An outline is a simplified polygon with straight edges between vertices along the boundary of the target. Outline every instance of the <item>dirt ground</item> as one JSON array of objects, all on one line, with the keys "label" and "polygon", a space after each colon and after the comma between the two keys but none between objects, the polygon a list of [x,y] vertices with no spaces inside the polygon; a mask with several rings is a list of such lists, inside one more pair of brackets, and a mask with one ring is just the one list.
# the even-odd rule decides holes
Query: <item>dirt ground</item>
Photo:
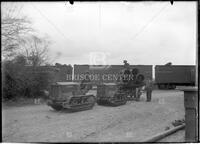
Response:
[{"label": "dirt ground", "polygon": [[[163,132],[167,126],[173,128],[171,122],[175,120],[184,118],[184,101],[183,92],[175,90],[163,91],[157,90],[152,93],[152,102],[146,102],[146,97],[145,93],[141,96],[141,101],[137,102],[133,101],[129,101],[126,105],[116,107],[112,107],[95,105],[92,110],[82,111],[73,113],[59,112],[55,111],[46,105],[35,105],[19,107],[7,107],[2,109],[2,122],[3,142],[111,142],[139,142],[160,132]],[[163,142],[184,142],[184,129],[176,134],[163,140]]]}]

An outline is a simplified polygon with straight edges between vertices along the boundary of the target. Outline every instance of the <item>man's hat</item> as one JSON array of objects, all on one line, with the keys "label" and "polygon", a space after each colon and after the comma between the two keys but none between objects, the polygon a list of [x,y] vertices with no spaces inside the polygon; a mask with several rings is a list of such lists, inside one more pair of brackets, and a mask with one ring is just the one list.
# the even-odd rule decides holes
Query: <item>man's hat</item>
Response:
[{"label": "man's hat", "polygon": [[122,62],[127,63],[127,60],[125,60]]}]

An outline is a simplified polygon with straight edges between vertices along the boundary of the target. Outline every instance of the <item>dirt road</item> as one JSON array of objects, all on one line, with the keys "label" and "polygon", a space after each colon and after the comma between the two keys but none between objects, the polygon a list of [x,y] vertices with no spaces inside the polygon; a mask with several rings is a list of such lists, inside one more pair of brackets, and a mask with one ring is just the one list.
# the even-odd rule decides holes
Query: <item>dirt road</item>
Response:
[{"label": "dirt road", "polygon": [[[166,126],[172,127],[171,122],[177,119],[184,119],[184,111],[183,92],[173,90],[167,91],[160,91],[158,90],[153,92],[153,97],[152,102],[146,102],[145,94],[142,95],[140,102],[127,102],[127,104],[122,106],[116,107],[101,106],[95,105],[93,109],[74,113],[56,112],[46,105],[37,105],[31,106],[3,108],[2,115],[2,122],[3,141],[6,142],[87,142],[120,141],[120,142],[124,141],[128,142],[135,141],[141,141],[147,137],[154,135],[165,130]],[[175,139],[172,141],[179,141],[180,139],[173,138]]]}]

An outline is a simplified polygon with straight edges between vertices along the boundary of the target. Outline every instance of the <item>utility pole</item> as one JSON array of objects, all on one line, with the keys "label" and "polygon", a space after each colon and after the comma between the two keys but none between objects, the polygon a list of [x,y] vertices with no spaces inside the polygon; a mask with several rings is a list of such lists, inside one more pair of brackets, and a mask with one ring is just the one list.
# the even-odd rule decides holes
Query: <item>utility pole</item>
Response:
[{"label": "utility pole", "polygon": [[195,78],[195,85],[197,88],[198,84],[198,46],[196,46],[196,67],[195,71],[196,69]]},{"label": "utility pole", "polygon": [[[195,76],[195,87],[198,87],[198,44],[196,46],[196,66],[195,73],[196,71]],[[198,24],[196,27],[196,31],[198,32]],[[196,15],[196,21],[198,21],[198,17]],[[196,9],[198,10],[198,5],[197,3]],[[198,37],[197,35],[196,40],[198,42]]]}]

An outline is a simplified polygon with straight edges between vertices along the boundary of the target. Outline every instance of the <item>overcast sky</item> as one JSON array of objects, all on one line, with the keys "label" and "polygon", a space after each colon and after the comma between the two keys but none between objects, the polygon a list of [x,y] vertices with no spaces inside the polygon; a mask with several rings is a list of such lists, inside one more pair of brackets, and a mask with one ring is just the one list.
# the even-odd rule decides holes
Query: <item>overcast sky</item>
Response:
[{"label": "overcast sky", "polygon": [[124,59],[128,60],[129,63],[134,65],[141,64],[148,65],[165,64],[170,61],[174,64],[182,65],[186,64],[191,65],[195,64],[196,48],[196,28],[197,24],[196,21],[197,11],[196,2],[176,2],[176,0],[172,6],[169,2],[75,2],[73,6],[66,2],[34,2],[17,3],[21,5],[20,15],[26,15],[32,20],[33,26],[39,33],[49,35],[53,42],[50,48],[50,55],[52,62],[56,62],[64,64],[91,64],[91,59],[96,59],[101,55],[97,64],[101,64],[103,57],[105,64],[121,64]]}]

